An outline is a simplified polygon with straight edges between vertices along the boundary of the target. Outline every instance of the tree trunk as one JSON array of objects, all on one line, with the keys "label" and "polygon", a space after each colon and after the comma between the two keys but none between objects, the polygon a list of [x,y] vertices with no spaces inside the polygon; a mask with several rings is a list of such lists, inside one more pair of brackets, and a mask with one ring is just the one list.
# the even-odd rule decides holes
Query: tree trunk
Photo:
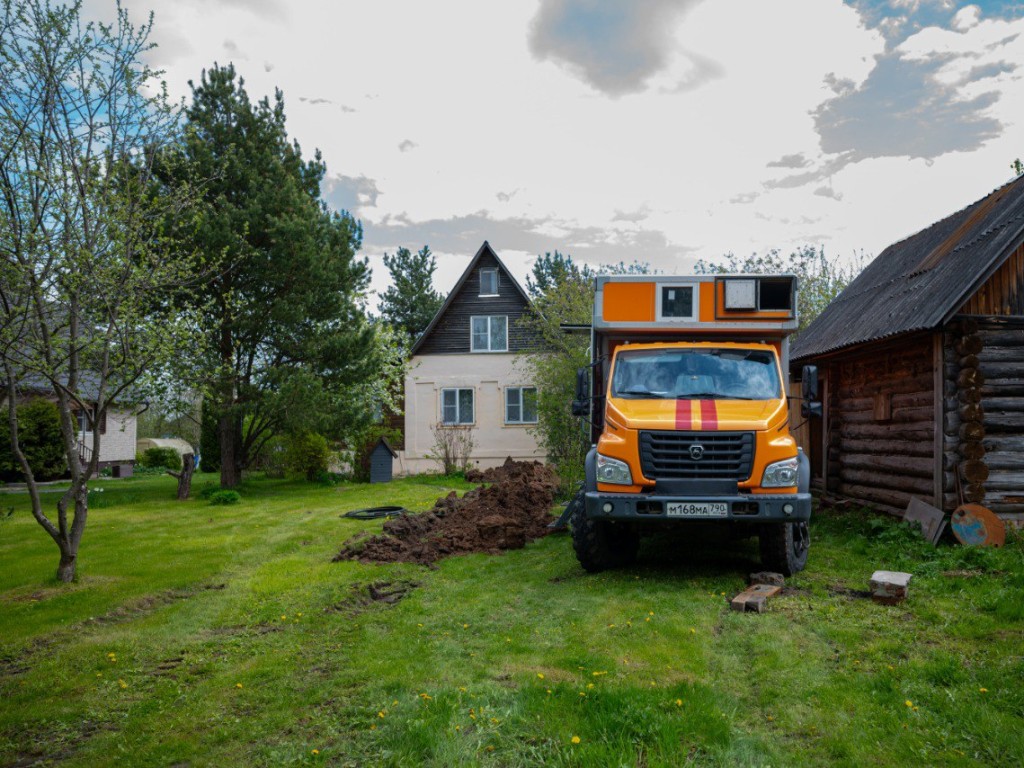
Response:
[{"label": "tree trunk", "polygon": [[194,454],[188,453],[182,456],[183,468],[181,473],[169,472],[166,473],[178,479],[177,500],[187,500],[190,495],[192,477],[195,467]]},{"label": "tree trunk", "polygon": [[220,418],[218,429],[221,452],[221,488],[232,488],[237,486],[241,480],[238,457],[238,431],[235,424],[235,418],[230,415],[225,415]]},{"label": "tree trunk", "polygon": [[58,568],[56,574],[58,580],[65,583],[70,583],[75,579],[76,571],[77,555],[62,551]]}]

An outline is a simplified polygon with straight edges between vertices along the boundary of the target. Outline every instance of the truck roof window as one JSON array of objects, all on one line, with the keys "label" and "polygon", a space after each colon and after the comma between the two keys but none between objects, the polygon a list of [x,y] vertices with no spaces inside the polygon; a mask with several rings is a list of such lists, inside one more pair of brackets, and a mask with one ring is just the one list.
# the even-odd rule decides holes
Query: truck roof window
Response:
[{"label": "truck roof window", "polygon": [[660,298],[660,318],[693,319],[695,315],[694,310],[694,289],[692,285],[684,285],[680,286],[662,286]]},{"label": "truck roof window", "polygon": [[793,307],[792,293],[794,285],[790,279],[777,280],[763,279],[760,282],[760,301],[759,306],[760,310],[777,311],[791,311]]}]

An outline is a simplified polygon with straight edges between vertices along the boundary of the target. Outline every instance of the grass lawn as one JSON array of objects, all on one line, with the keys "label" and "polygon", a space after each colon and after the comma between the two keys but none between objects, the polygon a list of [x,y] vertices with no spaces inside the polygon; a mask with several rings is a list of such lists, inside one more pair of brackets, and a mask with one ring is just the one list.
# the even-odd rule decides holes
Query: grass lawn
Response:
[{"label": "grass lawn", "polygon": [[[725,766],[1024,765],[1024,551],[1018,538],[1000,551],[929,546],[893,522],[857,512],[817,514],[809,565],[761,615],[733,613],[727,603],[757,566],[755,542],[693,545],[680,538],[650,540],[632,569],[589,577],[577,565],[567,536],[553,536],[502,556],[473,555],[441,561],[438,568],[330,562],[342,542],[358,532],[379,530],[381,522],[341,519],[344,510],[388,503],[424,510],[450,488],[444,479],[404,479],[385,486],[322,486],[260,479],[247,480],[238,506],[212,506],[202,499],[176,503],[172,478],[150,477],[99,482],[80,557],[78,583],[56,584],[57,549],[31,518],[24,495],[0,495],[0,514],[15,512],[0,522],[0,765],[406,765]],[[909,600],[898,606],[880,606],[858,595],[875,569],[912,571]]]}]

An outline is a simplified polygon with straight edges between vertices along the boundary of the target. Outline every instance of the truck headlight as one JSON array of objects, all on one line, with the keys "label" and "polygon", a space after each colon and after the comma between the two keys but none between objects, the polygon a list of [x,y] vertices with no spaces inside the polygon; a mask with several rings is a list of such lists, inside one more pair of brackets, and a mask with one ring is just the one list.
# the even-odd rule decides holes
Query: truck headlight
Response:
[{"label": "truck headlight", "polygon": [[791,487],[797,485],[798,465],[798,460],[795,458],[785,460],[772,463],[767,466],[764,472],[761,484],[762,487]]},{"label": "truck headlight", "polygon": [[597,457],[597,478],[598,482],[610,484],[632,485],[632,480],[630,468],[625,462],[598,454]]}]

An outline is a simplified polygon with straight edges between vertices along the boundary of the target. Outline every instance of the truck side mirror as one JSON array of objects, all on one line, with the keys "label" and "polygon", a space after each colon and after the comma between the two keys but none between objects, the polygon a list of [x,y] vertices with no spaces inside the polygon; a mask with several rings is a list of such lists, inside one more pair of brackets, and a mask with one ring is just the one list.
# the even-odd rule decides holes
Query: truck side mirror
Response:
[{"label": "truck side mirror", "polygon": [[587,368],[581,368],[577,370],[576,379],[576,390],[575,394],[576,400],[584,401],[589,399],[589,372]]},{"label": "truck side mirror", "polygon": [[802,370],[801,380],[802,382],[802,395],[806,400],[813,401],[817,401],[819,397],[819,384],[817,367],[813,365],[805,365]]},{"label": "truck side mirror", "polygon": [[801,413],[804,418],[819,417],[823,415],[822,403],[818,402],[819,392],[818,369],[813,365],[807,365],[803,367],[801,376],[803,400],[801,404]]},{"label": "truck side mirror", "polygon": [[575,398],[572,403],[572,415],[581,417],[589,414],[589,372],[587,368],[581,368],[577,370],[576,379],[576,387]]}]

